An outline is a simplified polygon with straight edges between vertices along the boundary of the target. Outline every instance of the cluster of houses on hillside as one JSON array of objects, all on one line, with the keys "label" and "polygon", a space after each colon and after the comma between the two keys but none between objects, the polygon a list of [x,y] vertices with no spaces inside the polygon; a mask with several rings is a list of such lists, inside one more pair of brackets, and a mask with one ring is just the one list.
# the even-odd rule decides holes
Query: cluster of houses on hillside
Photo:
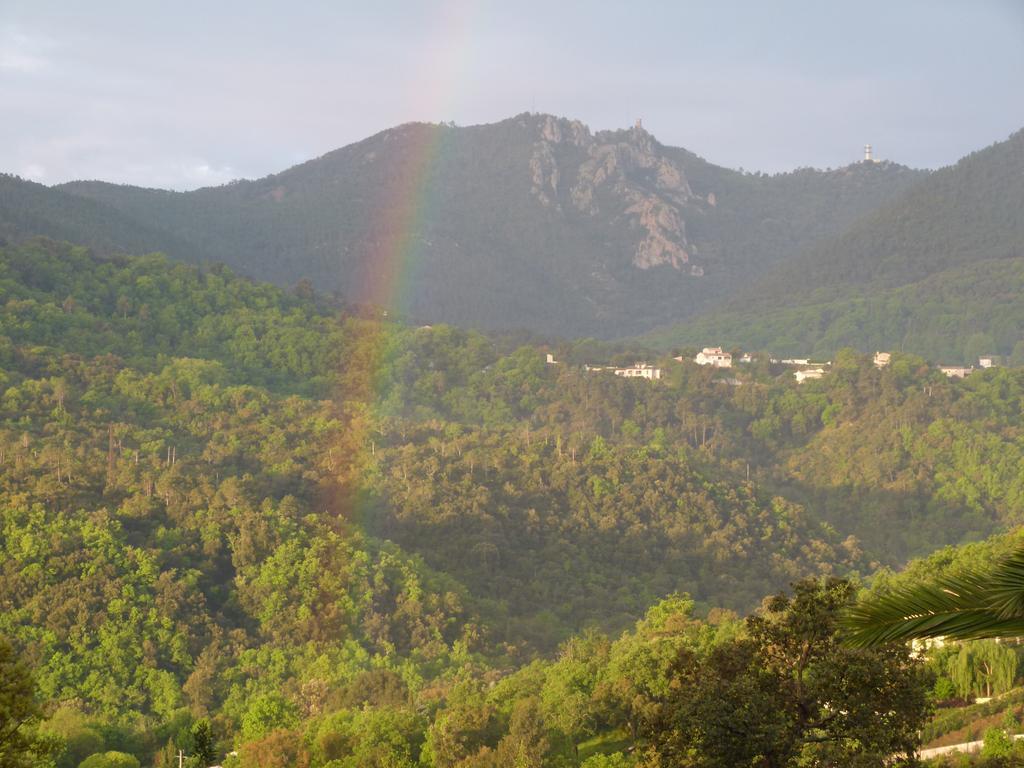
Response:
[{"label": "cluster of houses on hillside", "polygon": [[[663,373],[662,369],[646,362],[638,361],[631,366],[623,367],[584,364],[583,369],[589,372],[610,372],[617,376],[627,378],[641,378],[649,380],[660,380]],[[798,366],[793,375],[798,383],[811,379],[821,378],[831,362],[815,364],[806,359],[789,359],[779,360],[772,358],[771,363]],[[720,347],[705,347],[691,360],[699,365],[724,369],[732,368],[734,361],[732,354]],[[749,353],[743,353],[738,359],[739,363],[750,364],[756,359]],[[547,353],[546,358],[547,364],[555,365],[559,364],[552,353]],[[739,386],[742,382],[734,378],[723,379],[725,383]],[[672,359],[684,363],[688,358],[677,356]]]},{"label": "cluster of houses on hillside", "polygon": [[[794,367],[793,375],[797,383],[823,378],[832,365],[832,361],[813,362],[808,358],[788,358],[784,359],[768,358],[772,364]],[[585,371],[602,372],[611,372],[615,375],[626,378],[641,378],[649,380],[660,380],[662,376],[662,369],[644,361],[637,361],[632,366],[624,367],[584,365]],[[699,365],[723,369],[733,368],[734,360],[733,354],[720,347],[705,347],[692,358],[693,362]],[[972,367],[939,365],[938,369],[948,377],[964,378],[976,369]],[[879,370],[889,365],[891,361],[891,352],[876,351],[873,357],[873,363]],[[978,362],[978,368],[983,369],[998,366],[998,358],[994,356],[982,356]],[[736,359],[738,363],[748,364],[754,362],[755,358],[749,353],[744,353]],[[548,353],[545,360],[549,364],[559,364],[552,353]],[[736,379],[723,379],[726,383],[738,385],[742,383]],[[690,359],[681,355],[673,358],[677,362],[684,362]]]},{"label": "cluster of houses on hillside", "polygon": [[[792,373],[798,384],[811,379],[818,379],[824,376],[827,368],[832,365],[830,361],[815,363],[808,359],[795,358],[781,359],[770,358],[770,363],[791,366],[798,368]],[[699,365],[712,366],[718,368],[731,368],[733,364],[733,355],[720,347],[705,347],[692,360]],[[749,353],[743,353],[738,359],[739,363],[753,363],[755,358]],[[684,359],[681,355],[673,358],[681,363]]]},{"label": "cluster of houses on hillside", "polygon": [[[660,380],[663,373],[662,369],[646,362],[638,361],[631,366],[623,367],[584,364],[583,369],[589,372],[611,372],[615,375],[626,378],[641,378],[649,380]],[[720,347],[705,347],[691,360],[699,365],[725,369],[733,368],[734,359],[732,354]],[[800,367],[793,374],[798,383],[811,379],[821,378],[831,362],[813,364],[807,359],[789,359],[781,360],[771,359],[771,363],[789,365]],[[749,353],[744,353],[736,360],[740,363],[748,364],[754,362],[755,358]],[[553,365],[559,364],[552,353],[546,353],[546,363]],[[742,383],[738,379],[730,378],[722,381],[738,386]],[[684,362],[690,359],[682,356],[675,356],[674,360]]]},{"label": "cluster of houses on hillside", "polygon": [[977,369],[973,366],[953,366],[941,365],[937,368],[949,378],[964,378],[976,370],[997,367],[999,366],[998,357],[990,355],[979,357]]},{"label": "cluster of houses on hillside", "polygon": [[[618,376],[628,378],[642,378],[650,380],[659,380],[662,376],[662,369],[645,362],[639,361],[630,366],[626,367],[604,366],[595,366],[587,364],[583,366],[585,370],[594,372],[609,371]],[[559,363],[554,358],[553,354],[549,353],[546,356],[546,363],[554,365]]]},{"label": "cluster of houses on hillside", "polygon": [[[798,368],[793,373],[796,383],[802,383],[807,380],[823,378],[831,362],[814,363],[809,359],[792,358],[788,359],[781,359],[770,358],[771,364],[781,364]],[[693,359],[694,363],[721,368],[731,368],[733,364],[733,355],[719,347],[708,347],[701,350]],[[743,353],[737,360],[741,363],[753,363],[755,358],[749,353]],[[681,362],[685,358],[681,356],[673,358]]]}]

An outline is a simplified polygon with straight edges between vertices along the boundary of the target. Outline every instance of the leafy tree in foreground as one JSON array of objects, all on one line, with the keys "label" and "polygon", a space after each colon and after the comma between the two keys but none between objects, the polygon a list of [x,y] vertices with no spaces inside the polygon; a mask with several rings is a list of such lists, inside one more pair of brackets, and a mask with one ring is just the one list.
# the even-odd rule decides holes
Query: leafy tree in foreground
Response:
[{"label": "leafy tree in foreground", "polygon": [[511,766],[515,768],[539,768],[549,764],[546,759],[550,744],[546,738],[539,703],[533,697],[518,701],[513,711],[508,734],[502,739],[494,753],[496,766]]},{"label": "leafy tree in foreground", "polygon": [[41,710],[36,698],[34,681],[28,668],[17,656],[12,646],[4,637],[0,636],[0,765],[4,768],[15,768],[37,764],[45,759],[52,750],[49,742],[36,734],[33,729],[40,719]]},{"label": "leafy tree in foreground", "polygon": [[564,645],[558,661],[551,666],[547,680],[540,694],[541,702],[546,720],[568,739],[577,758],[579,753],[579,743],[594,732],[593,713],[593,700],[595,686],[602,667],[607,664],[609,645],[606,639],[592,632],[582,637],[573,638]]},{"label": "leafy tree in foreground", "polygon": [[54,756],[55,768],[77,768],[82,761],[91,755],[105,751],[105,741],[99,727],[84,714],[71,706],[62,706],[55,711],[41,727],[41,731],[55,740],[61,745]]},{"label": "leafy tree in foreground", "polygon": [[849,609],[843,620],[847,633],[847,642],[854,647],[872,647],[895,641],[942,637],[961,640],[1024,636],[1024,548],[998,561],[988,572],[972,571],[942,577],[929,584],[900,587],[883,596],[863,602]]},{"label": "leafy tree in foreground", "polygon": [[810,580],[796,584],[794,597],[780,595],[768,600],[763,614],[747,620],[748,636],[715,646],[705,654],[683,649],[675,664],[672,688],[646,734],[653,748],[652,765],[689,765],[719,768],[744,765],[778,768],[800,764],[883,766],[891,755],[913,755],[927,710],[928,675],[903,647],[891,646],[874,650],[853,649],[840,643],[837,618],[854,596],[850,583],[833,579],[823,585]]},{"label": "leafy tree in foreground", "polygon": [[193,746],[193,756],[197,764],[202,768],[212,765],[216,762],[216,751],[210,721],[202,718],[193,725],[191,731]]},{"label": "leafy tree in foreground", "polygon": [[87,758],[80,764],[79,768],[140,768],[140,764],[137,758],[127,753],[116,751],[107,751],[109,752],[95,754]]},{"label": "leafy tree in foreground", "polygon": [[1010,736],[1001,728],[994,726],[987,729],[983,736],[982,756],[989,758],[1007,758],[1012,754],[1013,748],[1013,742]]},{"label": "leafy tree in foreground", "polygon": [[637,740],[640,723],[650,719],[659,702],[669,693],[672,683],[670,672],[673,662],[684,648],[705,650],[718,643],[733,639],[742,628],[740,622],[728,614],[719,616],[721,621],[715,626],[693,618],[693,601],[683,596],[673,595],[651,607],[643,619],[637,622],[634,632],[626,632],[611,647],[608,661],[603,667],[594,693],[608,722],[627,729],[632,740]]}]

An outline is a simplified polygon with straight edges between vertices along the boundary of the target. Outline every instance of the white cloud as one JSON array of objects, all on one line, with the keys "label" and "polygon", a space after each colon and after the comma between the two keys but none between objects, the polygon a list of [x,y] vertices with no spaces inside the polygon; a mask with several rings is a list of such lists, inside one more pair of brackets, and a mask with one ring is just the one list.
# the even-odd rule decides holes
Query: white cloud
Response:
[{"label": "white cloud", "polygon": [[43,166],[34,163],[30,163],[22,169],[19,175],[23,178],[39,182],[45,182],[47,175],[47,171]]},{"label": "white cloud", "polygon": [[183,168],[182,176],[188,185],[206,186],[223,184],[234,179],[238,176],[230,166],[215,167],[205,162],[200,162]]},{"label": "white cloud", "polygon": [[47,53],[54,47],[54,42],[47,38],[26,33],[17,28],[12,27],[0,28],[0,70],[29,74],[37,72],[48,67],[50,63]]}]

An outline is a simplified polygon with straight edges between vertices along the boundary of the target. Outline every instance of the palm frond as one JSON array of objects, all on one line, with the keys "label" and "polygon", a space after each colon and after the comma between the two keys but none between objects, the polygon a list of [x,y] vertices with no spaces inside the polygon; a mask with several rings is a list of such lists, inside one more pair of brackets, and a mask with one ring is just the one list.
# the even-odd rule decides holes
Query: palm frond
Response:
[{"label": "palm frond", "polygon": [[991,592],[989,600],[991,606],[999,611],[1001,617],[1010,618],[1024,615],[1024,548],[1002,559],[996,567],[988,576]]},{"label": "palm frond", "polygon": [[880,597],[852,606],[842,618],[841,623],[846,632],[845,642],[856,647],[868,647],[896,641],[942,637],[960,640],[1001,637],[1014,637],[1024,635],[1024,549],[1001,560],[991,571],[968,573],[940,578],[931,584],[901,588]]}]

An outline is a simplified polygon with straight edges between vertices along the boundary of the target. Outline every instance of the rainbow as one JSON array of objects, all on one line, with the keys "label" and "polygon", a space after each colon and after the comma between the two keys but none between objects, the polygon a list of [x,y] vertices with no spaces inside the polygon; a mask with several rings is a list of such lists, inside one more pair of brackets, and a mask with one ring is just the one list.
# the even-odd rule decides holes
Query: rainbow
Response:
[{"label": "rainbow", "polygon": [[430,192],[446,140],[447,129],[441,125],[411,124],[403,127],[407,135],[402,147],[404,157],[389,160],[398,166],[380,187],[374,209],[375,219],[369,228],[369,237],[360,252],[360,278],[355,293],[361,303],[402,312],[410,307],[411,292],[422,248],[424,227],[434,209],[434,199]]},{"label": "rainbow", "polygon": [[[449,135],[449,129],[443,124],[411,123],[403,127],[410,135],[404,147],[406,153],[398,164],[399,171],[381,185],[375,207],[375,219],[370,227],[371,239],[360,255],[362,274],[356,293],[361,301],[381,308],[392,308],[400,312],[408,309],[422,242],[423,227],[433,209],[432,184]],[[467,0],[452,0],[443,5],[430,26],[435,28],[427,36],[432,49],[424,57],[434,65],[423,68],[427,82],[413,84],[412,112],[419,118],[429,115],[442,119],[451,116],[444,113],[454,106],[460,75],[469,70],[472,37],[470,33],[474,12],[482,6]]]},{"label": "rainbow", "polygon": [[[357,302],[387,311],[408,312],[422,251],[425,226],[435,208],[434,190],[437,172],[452,131],[445,124],[411,123],[402,127],[407,135],[401,144],[403,155],[389,159],[389,176],[383,179],[377,192],[369,235],[358,253],[358,274],[353,294]],[[381,401],[383,363],[393,335],[388,323],[370,320],[353,324],[346,357],[342,360],[337,399],[345,428],[340,442],[329,454],[344,457],[340,466],[330,459],[332,479],[323,500],[334,513],[349,519],[367,514],[365,484],[378,460],[377,408]],[[437,49],[427,58],[437,63],[429,70],[427,87],[416,87],[413,110],[417,117],[447,118],[444,110],[452,108],[458,74],[467,70],[469,31],[474,4],[468,0],[451,0],[436,17],[440,32],[426,36]]]}]

